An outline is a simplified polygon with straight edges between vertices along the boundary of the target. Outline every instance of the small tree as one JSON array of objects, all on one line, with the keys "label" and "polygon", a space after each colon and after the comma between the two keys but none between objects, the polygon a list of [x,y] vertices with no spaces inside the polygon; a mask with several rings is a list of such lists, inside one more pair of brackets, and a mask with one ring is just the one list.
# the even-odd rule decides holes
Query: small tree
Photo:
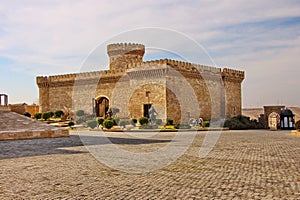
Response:
[{"label": "small tree", "polygon": [[99,125],[103,125],[104,119],[105,118],[97,118],[97,121]]},{"label": "small tree", "polygon": [[114,121],[111,119],[105,119],[103,123],[103,126],[108,129],[112,128],[114,124]]},{"label": "small tree", "polygon": [[76,124],[72,121],[70,121],[69,123],[68,121],[68,126],[71,128]]},{"label": "small tree", "polygon": [[138,119],[133,119],[135,118],[131,119],[130,123],[132,124],[130,125],[136,126],[137,120]]},{"label": "small tree", "polygon": [[35,113],[34,116],[35,119],[41,119],[42,113]]},{"label": "small tree", "polygon": [[54,112],[54,116],[58,118],[60,117],[65,113],[61,110],[57,110]]},{"label": "small tree", "polygon": [[93,129],[96,127],[97,127],[98,123],[96,120],[88,120],[87,122],[87,126]]},{"label": "small tree", "polygon": [[49,113],[51,118],[52,117],[54,116],[54,113],[50,111]]},{"label": "small tree", "polygon": [[114,121],[114,125],[118,125],[120,121],[120,119],[118,118],[114,118],[113,121]]},{"label": "small tree", "polygon": [[171,119],[167,119],[167,125],[173,125],[173,120]]},{"label": "small tree", "polygon": [[41,115],[42,119],[47,120],[51,117],[51,114],[48,112],[42,113],[42,117]]},{"label": "small tree", "polygon": [[119,121],[119,126],[121,127],[125,127],[126,125],[126,121],[122,120]]},{"label": "small tree", "polygon": [[203,123],[203,127],[207,127],[206,128],[210,127],[210,122],[208,121],[204,121]]},{"label": "small tree", "polygon": [[84,113],[85,115],[84,110],[77,110],[76,112],[76,116],[80,117],[84,115]]},{"label": "small tree", "polygon": [[144,117],[142,117],[139,119],[139,123],[142,125],[145,125],[149,123],[149,122],[148,118]]},{"label": "small tree", "polygon": [[24,115],[24,116],[29,117],[31,117],[31,114],[29,112],[25,112]]}]

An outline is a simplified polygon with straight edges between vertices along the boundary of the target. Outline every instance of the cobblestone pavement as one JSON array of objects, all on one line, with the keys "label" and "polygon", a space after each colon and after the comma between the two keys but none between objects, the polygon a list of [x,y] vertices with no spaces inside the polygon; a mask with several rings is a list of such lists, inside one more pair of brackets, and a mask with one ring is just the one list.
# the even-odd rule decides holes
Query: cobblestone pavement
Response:
[{"label": "cobblestone pavement", "polygon": [[[203,160],[198,157],[199,149],[206,133],[198,132],[190,148],[180,158],[170,165],[158,170],[148,173],[137,174],[127,173],[109,168],[96,160],[82,144],[76,132],[71,132],[71,136],[67,138],[60,138],[25,140],[9,141],[0,141],[0,199],[300,199],[300,137],[293,136],[287,131],[279,131],[275,132],[260,130],[256,131],[226,131],[222,133],[214,149]],[[108,133],[115,144],[129,151],[136,151],[140,148],[144,151],[154,150],[162,147],[168,143],[176,133],[161,133],[146,139],[133,139],[121,133]],[[182,134],[191,134],[187,132]]]}]

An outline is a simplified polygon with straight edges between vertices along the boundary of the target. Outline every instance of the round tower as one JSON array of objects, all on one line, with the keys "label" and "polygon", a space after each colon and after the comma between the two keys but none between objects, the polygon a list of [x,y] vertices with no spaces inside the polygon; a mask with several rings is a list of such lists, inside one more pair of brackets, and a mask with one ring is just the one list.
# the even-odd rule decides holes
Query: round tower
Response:
[{"label": "round tower", "polygon": [[145,46],[141,44],[129,43],[119,43],[117,44],[109,44],[107,47],[107,52],[109,56],[110,60],[110,70],[123,69],[127,64],[134,63],[138,63],[143,62],[143,56],[145,52]]}]

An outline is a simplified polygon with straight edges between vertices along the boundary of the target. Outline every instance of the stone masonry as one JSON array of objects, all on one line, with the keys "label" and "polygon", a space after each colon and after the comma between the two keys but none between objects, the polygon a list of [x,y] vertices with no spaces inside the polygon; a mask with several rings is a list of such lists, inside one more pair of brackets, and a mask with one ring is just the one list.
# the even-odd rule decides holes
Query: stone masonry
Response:
[{"label": "stone masonry", "polygon": [[[128,44],[111,44],[107,46],[107,50],[110,61],[110,66],[109,70],[52,76],[47,77],[43,76],[37,77],[37,84],[39,88],[39,96],[40,112],[53,111],[57,109],[70,108],[75,111],[81,109],[91,114],[93,113],[101,117],[106,112],[108,108],[119,108],[120,112],[117,114],[121,118],[139,118],[147,113],[145,105],[153,105],[158,113],[158,117],[164,121],[168,118],[174,119],[175,123],[182,123],[187,121],[191,117],[195,118],[199,116],[207,120],[212,118],[229,117],[241,114],[241,84],[244,78],[244,72],[236,70],[225,68],[224,69],[168,59],[156,60],[144,62],[143,57],[145,50],[145,46],[140,44]],[[102,102],[109,102],[108,106]]]}]

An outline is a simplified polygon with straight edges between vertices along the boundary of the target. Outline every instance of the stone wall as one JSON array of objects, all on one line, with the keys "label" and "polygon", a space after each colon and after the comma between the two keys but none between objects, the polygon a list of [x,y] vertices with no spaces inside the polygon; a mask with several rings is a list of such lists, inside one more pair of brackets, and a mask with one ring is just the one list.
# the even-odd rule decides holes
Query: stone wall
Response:
[{"label": "stone wall", "polygon": [[[241,114],[241,83],[244,78],[244,72],[225,68],[223,71],[219,68],[166,59],[152,61],[142,62],[142,58],[144,53],[144,46],[136,44],[126,45],[122,44],[108,45],[108,53],[110,57],[110,70],[75,74],[70,74],[46,77],[37,77],[37,83],[39,87],[40,103],[40,112],[51,111],[59,109],[70,108],[74,111],[81,109],[89,113],[93,113],[93,108],[96,100],[102,97],[106,97],[109,101],[109,107],[115,107],[120,109],[119,117],[124,118],[139,118],[143,116],[143,105],[149,103],[154,105],[159,114],[158,118],[165,120],[168,118],[174,119],[175,123],[185,123],[190,118],[202,117],[206,120],[213,118],[228,117]],[[146,95],[150,93],[150,98]]]},{"label": "stone wall", "polygon": [[26,112],[26,103],[22,103],[20,104],[10,104],[9,106],[11,111],[22,115]]},{"label": "stone wall", "polygon": [[224,68],[222,73],[225,90],[226,102],[226,118],[229,118],[233,116],[240,115],[241,115],[242,111],[242,103],[241,84],[244,78],[244,73],[243,71],[235,70]]},{"label": "stone wall", "polygon": [[34,114],[39,112],[39,106],[34,104],[32,105],[26,105],[25,108],[26,112],[30,113],[32,117],[33,115],[34,117]]}]

